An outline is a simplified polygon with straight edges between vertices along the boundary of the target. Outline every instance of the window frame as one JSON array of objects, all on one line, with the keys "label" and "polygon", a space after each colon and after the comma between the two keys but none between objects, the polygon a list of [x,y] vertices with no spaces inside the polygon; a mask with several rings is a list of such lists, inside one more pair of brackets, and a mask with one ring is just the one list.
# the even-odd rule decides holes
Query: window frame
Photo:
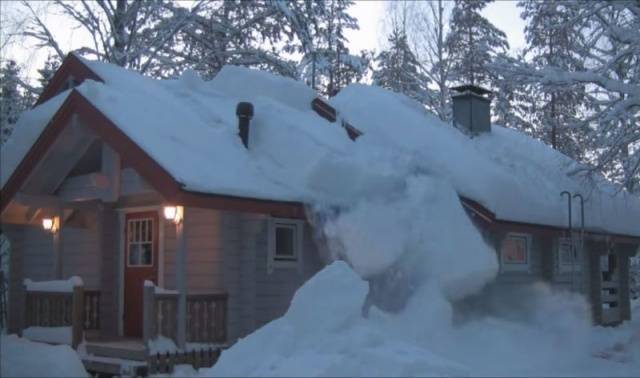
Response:
[{"label": "window frame", "polygon": [[[530,272],[531,258],[531,251],[532,237],[530,234],[520,233],[509,233],[501,240],[499,249],[500,259],[500,267],[501,271],[506,272]],[[520,263],[506,262],[504,258],[503,249],[503,243],[509,238],[513,238],[524,239],[525,243],[525,249],[526,263]]]},{"label": "window frame", "polygon": [[[154,246],[156,234],[154,236],[155,220],[156,219],[148,217],[143,218],[133,218],[126,221],[127,232],[126,233],[127,236],[125,240],[125,260],[127,268],[146,268],[153,267],[155,262],[154,259]],[[131,264],[131,246],[134,244],[138,245],[147,244],[151,245],[151,256],[150,264]],[[131,232],[130,225],[135,222],[139,223],[149,221],[150,229],[145,229],[146,231],[151,233],[151,240],[142,242],[138,240],[131,240]]]},{"label": "window frame", "polygon": [[[268,273],[272,273],[276,269],[296,269],[300,272],[302,271],[304,250],[303,251],[304,225],[304,221],[296,219],[278,218],[269,218],[268,227],[268,252],[267,269]],[[276,249],[276,232],[277,228],[282,226],[294,230],[293,234],[295,239],[293,242],[293,257],[288,257],[278,256]]]}]

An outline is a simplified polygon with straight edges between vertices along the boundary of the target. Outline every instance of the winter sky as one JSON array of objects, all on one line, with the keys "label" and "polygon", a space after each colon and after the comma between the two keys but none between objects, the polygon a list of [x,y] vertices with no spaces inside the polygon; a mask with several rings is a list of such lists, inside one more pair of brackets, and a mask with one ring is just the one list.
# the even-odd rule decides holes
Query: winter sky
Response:
[{"label": "winter sky", "polygon": [[[385,5],[386,1],[367,0],[357,1],[352,9],[351,14],[357,18],[361,29],[347,34],[350,41],[350,48],[356,51],[363,49],[372,50],[379,50],[380,46],[384,45],[385,37],[383,27],[385,12]],[[482,14],[497,27],[507,34],[509,44],[512,50],[517,50],[525,46],[524,31],[524,22],[520,17],[520,10],[516,7],[517,1],[501,0],[497,0],[486,7]]]},{"label": "winter sky", "polygon": [[[370,0],[357,0],[350,13],[359,20],[360,30],[352,31],[347,34],[350,41],[350,49],[355,52],[363,49],[379,51],[384,44],[386,39],[384,27],[386,1]],[[506,33],[512,50],[521,49],[525,44],[523,30],[525,22],[519,17],[520,12],[516,6],[517,1],[498,0],[488,5],[483,12],[484,16],[488,18],[492,23]],[[41,16],[51,25],[53,34],[60,41],[62,49],[69,50],[78,48],[92,41],[80,29],[73,29],[68,22],[57,15],[48,13]],[[35,75],[36,70],[41,67],[47,56],[47,52],[40,49],[26,48],[24,44],[17,43],[7,50],[5,58],[10,58],[18,61],[30,75]],[[18,2],[2,2],[2,10],[8,14],[16,12],[18,8]],[[40,3],[43,7],[46,3]]]}]

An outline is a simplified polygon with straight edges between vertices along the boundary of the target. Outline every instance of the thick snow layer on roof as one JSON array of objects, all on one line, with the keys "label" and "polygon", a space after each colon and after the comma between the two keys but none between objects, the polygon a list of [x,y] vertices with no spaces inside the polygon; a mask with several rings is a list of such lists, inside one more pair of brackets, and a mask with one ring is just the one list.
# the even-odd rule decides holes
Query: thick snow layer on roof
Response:
[{"label": "thick snow layer on roof", "polygon": [[10,138],[0,147],[0,187],[4,187],[14,171],[47,125],[50,120],[66,99],[70,91],[65,91],[43,104],[31,110],[23,112],[14,128]]},{"label": "thick snow layer on roof", "polygon": [[[403,178],[419,174],[427,174],[445,180],[461,195],[477,201],[496,214],[499,219],[565,227],[568,219],[566,200],[559,195],[564,189],[585,196],[585,221],[587,228],[625,234],[640,235],[640,199],[621,192],[614,196],[607,193],[615,191],[601,185],[598,190],[567,173],[577,164],[539,142],[517,132],[494,126],[491,133],[471,139],[425,111],[421,105],[403,96],[372,86],[352,85],[342,90],[331,102],[339,111],[339,115],[365,133],[353,144],[337,123],[328,123],[309,108],[315,93],[300,82],[263,72],[236,67],[225,67],[211,82],[204,82],[195,73],[187,71],[177,80],[155,80],[109,64],[83,60],[105,83],[86,81],[76,89],[188,190],[202,192],[253,198],[343,204],[349,204],[363,196],[371,196],[405,184]],[[12,138],[3,149],[2,180],[3,184],[66,95],[60,95],[24,115]],[[242,101],[251,101],[255,109],[249,140],[249,148],[245,149],[237,135],[236,105]],[[578,227],[579,207],[574,200],[574,225]]]},{"label": "thick snow layer on roof", "polygon": [[[585,200],[585,224],[587,228],[625,234],[640,235],[640,199],[625,192],[618,192],[608,184],[596,187],[569,173],[578,164],[540,142],[518,132],[493,125],[492,132],[471,139],[428,113],[420,105],[405,97],[376,87],[361,85],[351,85],[340,92],[331,102],[345,119],[364,132],[363,143],[384,145],[398,151],[403,151],[412,159],[413,170],[430,173],[445,179],[453,185],[458,193],[477,201],[496,214],[498,219],[550,225],[564,227],[568,224],[568,204],[560,194],[564,190],[584,195]],[[573,201],[574,226],[579,226],[580,207],[577,199]]]},{"label": "thick snow layer on roof", "polygon": [[[86,82],[77,89],[153,158],[188,190],[267,199],[292,200],[307,200],[311,198],[305,184],[306,174],[315,161],[337,150],[345,150],[349,142],[339,129],[329,127],[328,123],[313,113],[309,105],[315,95],[312,90],[298,82],[261,72],[234,67],[226,67],[210,82],[203,82],[195,73],[187,72],[178,80],[158,81],[103,63],[87,62],[106,83]],[[242,144],[237,134],[236,105],[242,101],[253,102],[256,116],[252,119],[248,151]]]}]

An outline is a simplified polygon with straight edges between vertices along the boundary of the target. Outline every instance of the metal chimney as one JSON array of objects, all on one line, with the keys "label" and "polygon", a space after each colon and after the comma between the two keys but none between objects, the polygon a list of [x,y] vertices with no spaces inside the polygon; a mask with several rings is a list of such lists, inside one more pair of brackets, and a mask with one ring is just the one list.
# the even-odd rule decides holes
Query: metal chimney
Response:
[{"label": "metal chimney", "polygon": [[254,109],[252,104],[248,102],[239,102],[236,109],[236,114],[238,118],[238,133],[244,146],[248,149],[248,143],[250,127],[250,121],[254,114]]},{"label": "metal chimney", "polygon": [[472,85],[464,85],[452,88],[450,89],[458,93],[452,94],[453,110],[453,117],[454,125],[472,136],[487,132],[491,132],[490,103],[491,103],[490,96],[492,92],[484,88]]}]

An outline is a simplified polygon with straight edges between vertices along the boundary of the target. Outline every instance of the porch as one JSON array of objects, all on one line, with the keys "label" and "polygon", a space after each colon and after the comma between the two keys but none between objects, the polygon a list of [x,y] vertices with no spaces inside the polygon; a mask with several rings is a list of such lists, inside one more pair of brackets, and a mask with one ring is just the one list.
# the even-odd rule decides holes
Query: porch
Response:
[{"label": "porch", "polygon": [[25,303],[22,336],[37,341],[53,344],[68,344],[76,350],[88,371],[107,374],[144,375],[151,373],[169,373],[176,364],[192,364],[195,368],[212,366],[226,346],[227,336],[226,331],[227,297],[226,293],[192,294],[186,295],[186,337],[183,346],[179,347],[178,332],[179,328],[177,312],[179,299],[179,293],[159,288],[147,281],[143,289],[144,295],[143,337],[106,336],[100,332],[100,290],[85,289],[79,276],[66,280],[33,282],[27,279],[24,286]]}]

